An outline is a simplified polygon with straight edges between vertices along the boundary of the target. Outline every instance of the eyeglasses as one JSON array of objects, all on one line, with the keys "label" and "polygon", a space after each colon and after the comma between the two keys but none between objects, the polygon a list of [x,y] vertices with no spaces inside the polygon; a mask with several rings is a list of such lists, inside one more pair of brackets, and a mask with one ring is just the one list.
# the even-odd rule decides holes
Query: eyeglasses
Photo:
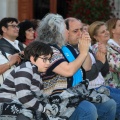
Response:
[{"label": "eyeglasses", "polygon": [[42,58],[44,57],[37,57],[43,59],[43,62],[46,63],[47,61],[51,62],[51,58],[48,59],[47,57]]},{"label": "eyeglasses", "polygon": [[17,29],[21,28],[17,25],[8,25],[6,26],[11,26],[13,28],[19,28]]}]

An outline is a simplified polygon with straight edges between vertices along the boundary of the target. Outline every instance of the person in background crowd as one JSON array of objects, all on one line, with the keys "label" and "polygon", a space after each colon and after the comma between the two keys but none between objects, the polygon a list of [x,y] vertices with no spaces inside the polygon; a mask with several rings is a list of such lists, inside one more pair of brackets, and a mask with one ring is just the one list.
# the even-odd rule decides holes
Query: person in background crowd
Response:
[{"label": "person in background crowd", "polygon": [[25,44],[26,47],[29,43],[30,43],[34,41],[35,38],[34,33],[35,31],[34,26],[32,22],[28,20],[26,20],[21,22],[18,24],[18,25],[20,29],[19,30],[19,34],[17,38],[17,40],[18,40],[24,44]]},{"label": "person in background crowd", "polygon": [[0,35],[0,40],[2,37],[2,35]]},{"label": "person in background crowd", "polygon": [[[88,71],[86,76],[88,77],[86,78],[91,78],[88,76],[94,76],[94,74],[97,74],[97,77],[96,78],[91,80],[89,88],[90,86],[90,88],[94,88],[98,89],[101,86],[103,86],[110,90],[110,96],[116,101],[117,105],[116,118],[119,120],[120,120],[120,90],[116,88],[111,87],[113,86],[107,86],[109,85],[105,83],[108,81],[103,78],[104,77],[105,77],[109,71],[109,67],[107,59],[108,59],[110,58],[106,55],[109,55],[107,50],[109,50],[109,45],[107,48],[106,45],[107,47],[107,42],[110,38],[110,36],[109,32],[105,23],[100,21],[95,21],[97,22],[94,22],[90,25],[88,30],[92,39],[93,40],[97,42],[97,43],[92,46],[93,50],[92,48],[94,54],[90,54],[92,55],[91,56],[93,62],[94,68],[92,70],[94,71]],[[96,56],[97,62],[95,59],[94,55]],[[101,43],[104,46],[100,46]]]},{"label": "person in background crowd", "polygon": [[82,31],[83,29],[83,31],[87,31],[88,33],[89,24],[85,23],[83,23]]},{"label": "person in background crowd", "polygon": [[[18,20],[16,18],[6,17],[7,18],[3,18],[0,22],[0,33],[2,36],[2,38],[0,40],[0,65],[4,64],[4,68],[1,68],[2,70],[0,77],[1,84],[3,81],[7,76],[10,72],[12,70],[18,65],[21,63],[22,57],[21,59],[22,54],[24,54],[23,50],[24,50],[23,44],[21,43],[17,40],[15,39],[17,38],[19,33]],[[6,64],[6,69],[4,69],[5,67]],[[12,63],[11,61],[12,59]]]},{"label": "person in background crowd", "polygon": [[110,72],[109,73],[106,77],[106,79],[110,79],[108,81],[108,85],[116,88],[120,88],[120,19],[118,18],[111,18],[113,19],[109,19],[106,23],[108,28],[108,30],[110,33],[110,39],[108,41],[109,47],[107,55],[108,55],[108,61],[109,65],[110,69],[109,67]]},{"label": "person in background crowd", "polygon": [[[66,78],[66,77],[70,77],[73,76],[76,71],[82,66],[86,71],[91,69],[91,61],[90,57],[88,53],[91,40],[88,33],[86,32],[85,32],[81,35],[80,31],[79,34],[80,28],[71,30],[73,34],[76,34],[80,36],[78,37],[77,38],[77,43],[79,40],[78,48],[80,52],[80,53],[76,59],[72,62],[67,62],[61,51],[61,48],[64,44],[65,46],[66,41],[68,38],[68,31],[66,30],[66,26],[62,17],[62,16],[54,14],[48,14],[41,20],[40,25],[38,28],[38,40],[42,41],[46,43],[49,43],[53,49],[53,55],[51,60],[51,64],[46,73],[42,75],[43,80],[44,84],[44,92],[48,94],[55,94],[56,91],[58,94],[63,91],[63,89],[69,88],[71,85],[72,81]],[[70,120],[95,120],[98,118],[99,120],[110,119],[110,120],[114,120],[115,116],[116,109],[116,105],[115,101],[111,99],[111,100],[103,104],[101,103],[98,104],[98,106],[88,101],[83,100],[78,106],[73,113],[69,119]],[[96,107],[102,107],[106,111],[102,111]],[[103,118],[104,115],[104,119]]]},{"label": "person in background crowd", "polygon": [[40,21],[39,19],[31,19],[30,21],[33,23],[35,32],[34,33],[35,38],[37,38],[37,31],[36,31],[39,25]]}]

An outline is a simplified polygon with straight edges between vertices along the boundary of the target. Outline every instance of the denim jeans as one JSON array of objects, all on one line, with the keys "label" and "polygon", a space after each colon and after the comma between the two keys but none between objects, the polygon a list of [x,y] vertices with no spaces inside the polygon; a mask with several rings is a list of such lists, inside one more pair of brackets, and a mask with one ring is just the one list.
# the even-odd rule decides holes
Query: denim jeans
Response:
[{"label": "denim jeans", "polygon": [[115,120],[116,110],[116,106],[117,106],[115,101],[112,99],[109,100],[109,101],[102,103],[94,103],[95,107],[96,105],[98,116],[98,120]]},{"label": "denim jeans", "polygon": [[84,101],[81,102],[76,109],[69,119],[70,120],[97,120],[97,116],[98,117],[96,108],[93,104],[89,102],[84,100]]},{"label": "denim jeans", "polygon": [[69,119],[70,120],[98,120],[96,119],[101,120],[115,120],[116,106],[116,102],[114,100],[110,99],[110,100],[104,103],[98,103],[94,104],[88,101],[82,101],[78,106],[74,112]]},{"label": "denim jeans", "polygon": [[114,99],[117,104],[116,116],[117,120],[120,120],[120,89],[114,88],[108,86],[104,86],[107,87],[110,91],[110,95],[112,98],[113,99]]}]

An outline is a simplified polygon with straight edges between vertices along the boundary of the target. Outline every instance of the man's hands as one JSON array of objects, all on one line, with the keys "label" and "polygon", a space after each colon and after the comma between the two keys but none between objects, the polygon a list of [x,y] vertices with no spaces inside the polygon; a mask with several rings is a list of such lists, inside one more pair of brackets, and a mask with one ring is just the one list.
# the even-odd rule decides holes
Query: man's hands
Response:
[{"label": "man's hands", "polygon": [[21,60],[18,54],[19,53],[15,53],[17,54],[9,55],[8,60],[9,58],[9,63],[11,66],[17,63],[18,65],[21,61]]},{"label": "man's hands", "polygon": [[82,34],[78,44],[78,49],[79,47],[80,54],[88,54],[89,48],[91,44],[91,39],[88,32],[84,31]]},{"label": "man's hands", "polygon": [[10,66],[11,66],[17,63],[18,65],[21,61],[21,59],[24,59],[20,57],[24,56],[24,51],[20,51],[22,52],[11,55],[8,56]]}]

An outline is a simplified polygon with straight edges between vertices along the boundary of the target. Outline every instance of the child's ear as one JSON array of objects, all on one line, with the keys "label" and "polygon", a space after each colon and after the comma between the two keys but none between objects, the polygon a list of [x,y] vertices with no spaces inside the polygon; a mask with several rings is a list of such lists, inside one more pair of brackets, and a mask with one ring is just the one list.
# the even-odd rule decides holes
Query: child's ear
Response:
[{"label": "child's ear", "polygon": [[34,58],[33,56],[30,56],[30,59],[31,63],[35,64],[33,63],[35,63]]}]

